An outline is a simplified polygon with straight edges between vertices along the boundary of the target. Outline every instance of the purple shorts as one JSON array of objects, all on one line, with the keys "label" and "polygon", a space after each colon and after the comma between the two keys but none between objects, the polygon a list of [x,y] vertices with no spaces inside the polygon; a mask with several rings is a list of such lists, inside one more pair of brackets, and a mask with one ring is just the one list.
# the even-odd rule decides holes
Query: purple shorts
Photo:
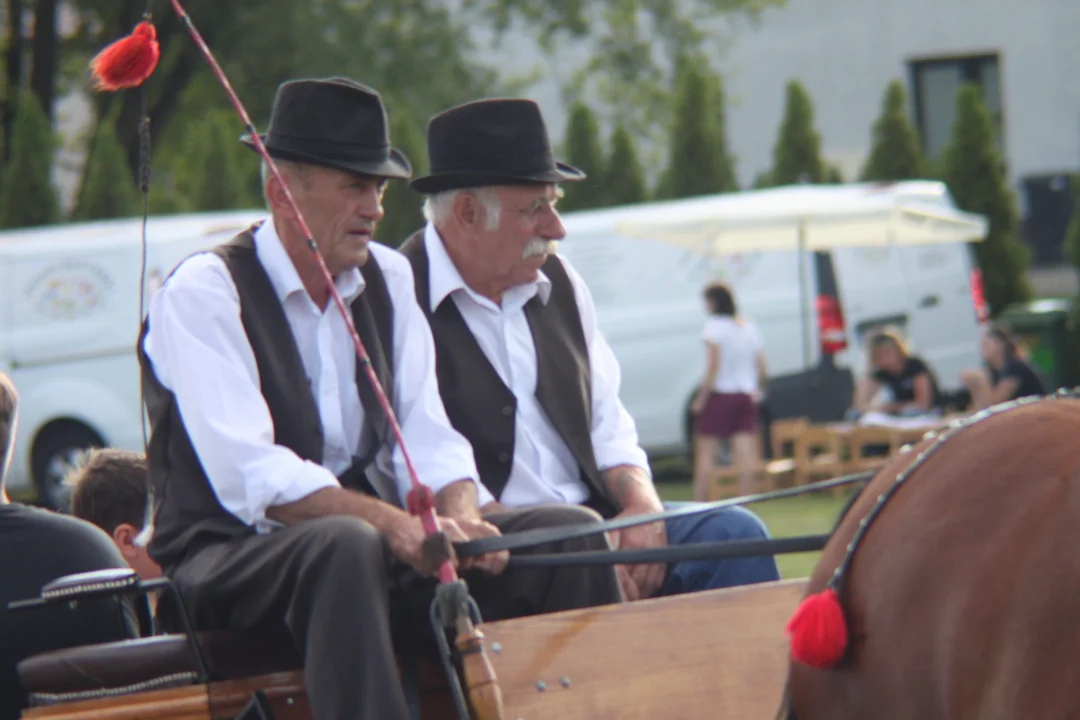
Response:
[{"label": "purple shorts", "polygon": [[758,417],[757,407],[751,395],[744,393],[723,393],[711,392],[705,406],[696,419],[695,433],[704,436],[727,438],[739,433],[753,433],[757,431]]}]

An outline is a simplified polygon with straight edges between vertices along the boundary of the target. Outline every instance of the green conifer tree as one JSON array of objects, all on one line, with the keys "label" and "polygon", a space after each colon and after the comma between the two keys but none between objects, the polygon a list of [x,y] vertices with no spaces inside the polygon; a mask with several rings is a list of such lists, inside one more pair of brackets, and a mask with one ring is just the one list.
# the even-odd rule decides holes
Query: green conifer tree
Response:
[{"label": "green conifer tree", "polygon": [[563,186],[564,196],[559,203],[560,209],[568,212],[603,206],[606,193],[603,184],[604,179],[603,154],[597,118],[591,109],[583,102],[577,102],[571,107],[564,140],[566,161],[585,172],[588,177],[582,181],[567,183]]},{"label": "green conifer tree", "polygon": [[722,78],[718,73],[710,72],[706,74],[706,84],[712,106],[710,112],[714,118],[712,148],[716,170],[717,192],[734,192],[739,190],[735,169],[735,161],[730,151],[727,139],[726,97]]},{"label": "green conifer tree", "polygon": [[9,228],[37,226],[57,222],[60,216],[58,195],[50,177],[56,142],[50,123],[37,98],[31,91],[20,92],[12,133],[12,149],[10,158],[0,180],[0,227]]},{"label": "green conifer tree", "polygon": [[624,125],[620,123],[616,127],[611,138],[611,153],[607,164],[607,178],[604,186],[607,192],[607,205],[624,205],[640,203],[646,201],[646,189],[642,170],[632,138]]},{"label": "green conifer tree", "polygon": [[826,181],[826,166],[821,157],[821,135],[815,128],[812,102],[803,85],[797,80],[792,80],[787,84],[784,116],[774,151],[774,165],[770,180],[773,185],[787,185],[801,182],[820,183]]},{"label": "green conifer tree", "polygon": [[130,172],[124,150],[116,134],[116,111],[100,120],[90,144],[77,203],[72,215],[72,220],[81,221],[129,217],[138,215],[141,209],[137,184]]},{"label": "green conifer tree", "polygon": [[996,146],[994,127],[978,86],[969,84],[962,87],[957,96],[957,113],[949,146],[945,150],[943,164],[945,180],[954,199],[961,209],[986,216],[990,224],[986,240],[973,244],[983,275],[984,292],[992,315],[996,316],[1010,304],[1031,299],[1031,291],[1026,275],[1028,251],[1019,239],[1018,210],[1015,194],[1008,185],[1005,167]]},{"label": "green conifer tree", "polygon": [[[423,197],[409,188],[405,180],[390,180],[383,199],[384,216],[376,230],[376,237],[384,244],[397,247],[413,233],[422,228],[425,222],[422,211]],[[418,177],[427,173],[427,155],[425,138],[409,114],[405,112],[391,113],[390,132],[393,145],[402,151],[413,166],[413,176]]]},{"label": "green conifer tree", "polygon": [[704,62],[687,59],[681,64],[676,81],[674,117],[671,130],[669,164],[666,179],[668,183],[667,191],[674,199],[722,192],[730,187],[725,187],[725,175],[732,174],[723,167],[724,148],[719,144],[722,116],[718,112],[717,90],[720,84],[707,68]]},{"label": "green conifer tree", "polygon": [[888,181],[923,178],[927,175],[917,132],[909,121],[905,88],[902,80],[896,79],[889,83],[884,96],[881,114],[873,126],[873,138],[872,149],[861,174],[862,181]]},{"label": "green conifer tree", "polygon": [[238,142],[239,134],[229,116],[223,110],[209,113],[197,123],[191,126],[186,142],[189,152],[179,170],[177,183],[190,211],[201,212],[237,209],[262,206],[261,202],[252,196],[249,179],[252,164],[258,165],[258,157]]}]

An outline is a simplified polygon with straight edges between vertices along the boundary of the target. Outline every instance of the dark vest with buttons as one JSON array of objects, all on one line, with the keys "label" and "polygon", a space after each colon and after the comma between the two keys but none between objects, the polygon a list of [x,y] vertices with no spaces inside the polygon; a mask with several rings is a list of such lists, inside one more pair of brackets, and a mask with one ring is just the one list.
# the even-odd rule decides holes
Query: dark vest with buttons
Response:
[{"label": "dark vest with buttons", "polygon": [[[451,424],[471,442],[482,483],[499,499],[508,482],[514,450],[516,398],[497,373],[472,334],[452,298],[446,298],[435,311],[431,311],[429,262],[422,230],[409,237],[399,250],[412,262],[417,299],[431,326],[436,350],[436,367],[440,391]],[[548,304],[533,296],[524,309],[537,352],[537,377],[536,398],[576,460],[591,498],[585,503],[607,517],[617,513],[598,471],[591,439],[591,372],[587,345],[571,280],[558,257],[552,255],[541,269],[552,283]]]},{"label": "dark vest with buttons", "polygon": [[[142,374],[143,392],[151,428],[148,457],[153,499],[154,530],[148,553],[168,572],[189,552],[209,544],[256,532],[220,505],[196,454],[177,407],[175,396],[160,384],[142,346],[149,329],[149,318],[144,321],[137,348]],[[226,243],[209,250],[223,260],[235,283],[239,298],[241,320],[256,361],[261,390],[274,425],[274,442],[295,452],[299,457],[319,464],[322,460],[324,436],[316,400],[306,380],[305,369],[282,305],[255,251],[253,227]],[[366,287],[351,304],[352,318],[382,386],[392,399],[391,355],[393,308],[385,281],[373,254],[361,269]],[[390,503],[401,505],[394,482],[369,468],[377,451],[387,441],[388,425],[371,383],[357,360],[357,385],[365,416],[364,437],[374,434],[369,457],[358,459],[339,479],[342,486],[378,496]]]}]

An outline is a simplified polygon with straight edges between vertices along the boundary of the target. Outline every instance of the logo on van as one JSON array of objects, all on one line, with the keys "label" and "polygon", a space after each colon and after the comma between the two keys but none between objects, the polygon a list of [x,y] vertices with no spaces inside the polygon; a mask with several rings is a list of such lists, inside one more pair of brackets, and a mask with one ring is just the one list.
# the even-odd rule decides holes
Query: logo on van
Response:
[{"label": "logo on van", "polygon": [[715,257],[713,269],[721,281],[728,282],[744,278],[752,272],[761,259],[761,253],[757,252],[750,253],[733,253]]},{"label": "logo on van", "polygon": [[68,262],[52,266],[35,277],[28,285],[25,294],[37,312],[51,319],[73,319],[90,314],[101,306],[114,284],[113,279],[101,268],[85,263]]}]

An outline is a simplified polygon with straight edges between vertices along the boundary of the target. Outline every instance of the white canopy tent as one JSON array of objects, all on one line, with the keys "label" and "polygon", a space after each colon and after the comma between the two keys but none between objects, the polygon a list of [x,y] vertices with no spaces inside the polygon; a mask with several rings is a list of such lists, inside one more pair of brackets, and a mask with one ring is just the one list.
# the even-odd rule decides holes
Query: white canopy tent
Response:
[{"label": "white canopy tent", "polygon": [[723,254],[784,250],[816,251],[834,248],[966,242],[982,241],[989,227],[986,218],[955,209],[942,182],[917,181],[884,185],[868,184],[837,186],[801,185],[651,205],[639,218],[629,208],[616,223],[617,234],[629,237],[658,240],[706,253]]},{"label": "white canopy tent", "polygon": [[944,184],[936,181],[907,181],[903,182],[838,185],[800,185],[720,195],[617,209],[605,219],[613,222],[616,236],[665,242],[708,255],[719,255],[769,251],[798,251],[804,362],[809,363],[811,338],[807,292],[807,266],[806,253],[837,248],[970,242],[983,241],[989,228],[986,217],[957,210]]}]

